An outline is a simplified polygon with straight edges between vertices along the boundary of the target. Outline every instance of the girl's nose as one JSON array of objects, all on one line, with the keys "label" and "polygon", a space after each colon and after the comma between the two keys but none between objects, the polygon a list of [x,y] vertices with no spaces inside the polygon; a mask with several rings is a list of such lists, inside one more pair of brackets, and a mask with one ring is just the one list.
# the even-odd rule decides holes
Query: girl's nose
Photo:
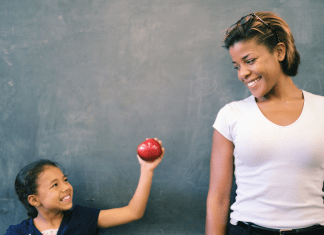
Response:
[{"label": "girl's nose", "polygon": [[64,192],[70,190],[72,186],[67,182],[65,182],[62,187],[62,191]]}]

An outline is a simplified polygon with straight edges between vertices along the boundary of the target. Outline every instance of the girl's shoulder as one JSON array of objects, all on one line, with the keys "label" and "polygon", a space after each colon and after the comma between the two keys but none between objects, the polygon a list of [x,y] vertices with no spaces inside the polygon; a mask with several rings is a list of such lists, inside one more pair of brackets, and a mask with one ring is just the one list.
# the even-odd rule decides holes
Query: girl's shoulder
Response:
[{"label": "girl's shoulder", "polygon": [[78,205],[75,205],[71,210],[67,211],[64,212],[64,216],[62,221],[61,223],[60,230],[64,231],[64,234],[84,234],[84,231],[88,231],[87,235],[88,234],[97,234],[97,227],[100,210],[95,208],[90,208]]},{"label": "girl's shoulder", "polygon": [[28,234],[32,234],[34,229],[34,225],[32,220],[31,218],[29,219],[23,220],[20,224],[14,225],[10,225],[8,229],[7,230],[5,235],[9,235]]},{"label": "girl's shoulder", "polygon": [[82,216],[86,215],[87,216],[94,215],[98,214],[99,216],[100,209],[95,208],[91,208],[78,205],[76,205],[70,210],[65,212],[64,216],[68,217],[75,216]]}]

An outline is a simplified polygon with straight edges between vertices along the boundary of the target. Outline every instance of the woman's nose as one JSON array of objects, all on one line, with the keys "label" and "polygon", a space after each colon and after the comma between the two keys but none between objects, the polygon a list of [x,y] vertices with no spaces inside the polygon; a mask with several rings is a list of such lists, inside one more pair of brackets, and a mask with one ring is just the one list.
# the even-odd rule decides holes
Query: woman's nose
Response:
[{"label": "woman's nose", "polygon": [[245,66],[241,66],[239,70],[238,71],[238,78],[242,81],[243,81],[250,75],[251,71]]}]

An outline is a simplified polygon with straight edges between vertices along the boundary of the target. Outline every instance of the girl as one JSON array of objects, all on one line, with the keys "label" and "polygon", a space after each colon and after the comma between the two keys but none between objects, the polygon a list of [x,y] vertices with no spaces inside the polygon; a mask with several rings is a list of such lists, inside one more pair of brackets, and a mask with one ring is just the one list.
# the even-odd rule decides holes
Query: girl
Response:
[{"label": "girl", "polygon": [[247,86],[252,95],[246,99],[228,104],[220,110],[213,126],[214,130],[210,171],[210,182],[207,201],[206,234],[225,234],[230,202],[230,195],[234,163],[237,187],[235,203],[231,207],[229,234],[324,234],[324,206],[323,202],[324,158],[324,98],[299,89],[293,82],[291,76],[296,76],[300,58],[295,46],[293,37],[289,28],[285,21],[272,12],[256,12],[243,17],[226,31],[224,42],[225,46],[229,51],[234,67],[237,71],[239,80]]},{"label": "girl", "polygon": [[[55,234],[59,235],[68,234],[98,234],[98,228],[105,228],[124,224],[139,219],[143,216],[146,206],[151,186],[154,170],[162,160],[165,151],[163,147],[161,157],[152,162],[148,162],[143,160],[137,155],[141,168],[141,172],[138,185],[133,197],[127,206],[120,208],[101,210],[88,208],[77,205],[72,208],[73,189],[65,176],[54,162],[47,160],[40,160],[32,163],[23,168],[19,173],[16,178],[15,184],[16,192],[20,200],[26,208],[28,212],[29,219],[23,221],[19,224],[14,226],[10,226],[6,234],[10,234],[51,235]],[[155,138],[160,144],[162,147],[162,142]]]}]

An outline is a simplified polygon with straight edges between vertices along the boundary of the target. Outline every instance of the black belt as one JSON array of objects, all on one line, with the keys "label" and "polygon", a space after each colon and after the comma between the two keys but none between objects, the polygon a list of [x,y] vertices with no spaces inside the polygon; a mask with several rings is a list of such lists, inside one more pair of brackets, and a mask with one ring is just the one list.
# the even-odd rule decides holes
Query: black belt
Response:
[{"label": "black belt", "polygon": [[297,229],[285,230],[273,229],[260,226],[257,225],[252,223],[247,223],[241,222],[239,221],[237,225],[244,228],[249,230],[251,233],[252,235],[252,232],[255,232],[263,234],[275,235],[294,234],[300,234],[320,235],[324,235],[324,226],[318,225],[316,225],[309,227]]}]

